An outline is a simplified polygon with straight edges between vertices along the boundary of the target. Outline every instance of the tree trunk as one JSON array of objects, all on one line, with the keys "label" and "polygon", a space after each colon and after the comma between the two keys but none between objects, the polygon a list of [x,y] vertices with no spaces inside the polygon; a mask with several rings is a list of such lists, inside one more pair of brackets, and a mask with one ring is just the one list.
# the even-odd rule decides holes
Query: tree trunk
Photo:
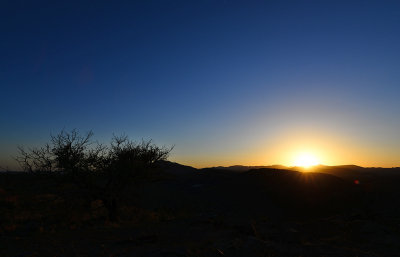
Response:
[{"label": "tree trunk", "polygon": [[108,212],[108,219],[110,222],[114,222],[118,221],[118,211],[117,200],[114,198],[110,198],[112,199],[103,200],[105,206]]}]

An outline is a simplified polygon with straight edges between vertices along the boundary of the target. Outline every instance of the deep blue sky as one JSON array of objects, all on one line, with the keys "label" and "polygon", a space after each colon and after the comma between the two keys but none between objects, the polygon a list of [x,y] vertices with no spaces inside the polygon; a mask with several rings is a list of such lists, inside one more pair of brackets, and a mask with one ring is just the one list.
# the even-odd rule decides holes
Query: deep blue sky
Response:
[{"label": "deep blue sky", "polygon": [[0,115],[0,164],[13,167],[10,156],[15,154],[17,145],[39,145],[48,140],[50,134],[65,129],[93,130],[98,140],[107,142],[113,133],[126,133],[134,139],[153,138],[157,144],[176,145],[171,159],[182,163],[198,166],[240,164],[291,164],[289,153],[306,150],[316,153],[322,162],[328,164],[353,163],[368,166],[399,166],[400,138],[400,1],[230,1],[75,1],[3,1],[0,5],[0,84],[1,88]]}]

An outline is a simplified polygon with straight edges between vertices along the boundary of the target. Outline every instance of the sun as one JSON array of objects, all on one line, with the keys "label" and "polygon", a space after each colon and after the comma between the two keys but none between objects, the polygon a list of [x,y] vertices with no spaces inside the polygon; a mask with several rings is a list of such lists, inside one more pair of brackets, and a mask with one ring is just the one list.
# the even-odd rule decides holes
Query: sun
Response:
[{"label": "sun", "polygon": [[303,153],[299,155],[298,155],[295,160],[294,163],[295,166],[299,166],[301,167],[308,168],[312,166],[318,165],[319,163],[318,159],[312,154],[310,153]]}]

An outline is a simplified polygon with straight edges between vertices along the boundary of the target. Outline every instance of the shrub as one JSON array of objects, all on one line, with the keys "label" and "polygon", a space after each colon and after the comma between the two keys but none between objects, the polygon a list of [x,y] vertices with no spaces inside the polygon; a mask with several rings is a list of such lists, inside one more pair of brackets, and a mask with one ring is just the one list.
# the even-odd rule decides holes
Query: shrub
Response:
[{"label": "shrub", "polygon": [[19,146],[19,154],[16,159],[24,170],[35,174],[42,173],[56,173],[62,175],[62,178],[69,178],[80,187],[86,196],[93,200],[101,199],[108,212],[108,218],[112,221],[118,220],[118,202],[123,192],[127,186],[137,179],[146,175],[155,165],[158,161],[166,160],[172,148],[160,147],[152,143],[151,140],[138,143],[131,140],[126,136],[114,136],[109,146],[103,145],[93,141],[92,142],[93,132],[91,131],[81,136],[76,129],[69,132],[63,130],[55,136],[51,135],[51,141],[43,147],[26,149]]}]

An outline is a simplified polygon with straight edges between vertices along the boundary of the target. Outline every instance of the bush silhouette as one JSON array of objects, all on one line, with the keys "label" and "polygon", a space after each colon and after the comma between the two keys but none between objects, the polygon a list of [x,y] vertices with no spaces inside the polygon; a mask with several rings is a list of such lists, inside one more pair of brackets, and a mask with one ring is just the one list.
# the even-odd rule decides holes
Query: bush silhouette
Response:
[{"label": "bush silhouette", "polygon": [[114,136],[109,146],[102,145],[92,140],[93,135],[92,131],[82,135],[75,129],[69,132],[63,130],[57,135],[51,135],[51,141],[43,147],[26,149],[19,147],[19,154],[16,159],[24,170],[33,173],[56,173],[62,175],[63,178],[70,179],[81,188],[85,195],[94,200],[101,199],[108,212],[108,219],[115,222],[118,218],[118,202],[127,186],[137,179],[147,175],[155,166],[158,161],[166,160],[172,148],[160,147],[152,143],[151,140],[138,143],[131,140],[126,136]]}]

